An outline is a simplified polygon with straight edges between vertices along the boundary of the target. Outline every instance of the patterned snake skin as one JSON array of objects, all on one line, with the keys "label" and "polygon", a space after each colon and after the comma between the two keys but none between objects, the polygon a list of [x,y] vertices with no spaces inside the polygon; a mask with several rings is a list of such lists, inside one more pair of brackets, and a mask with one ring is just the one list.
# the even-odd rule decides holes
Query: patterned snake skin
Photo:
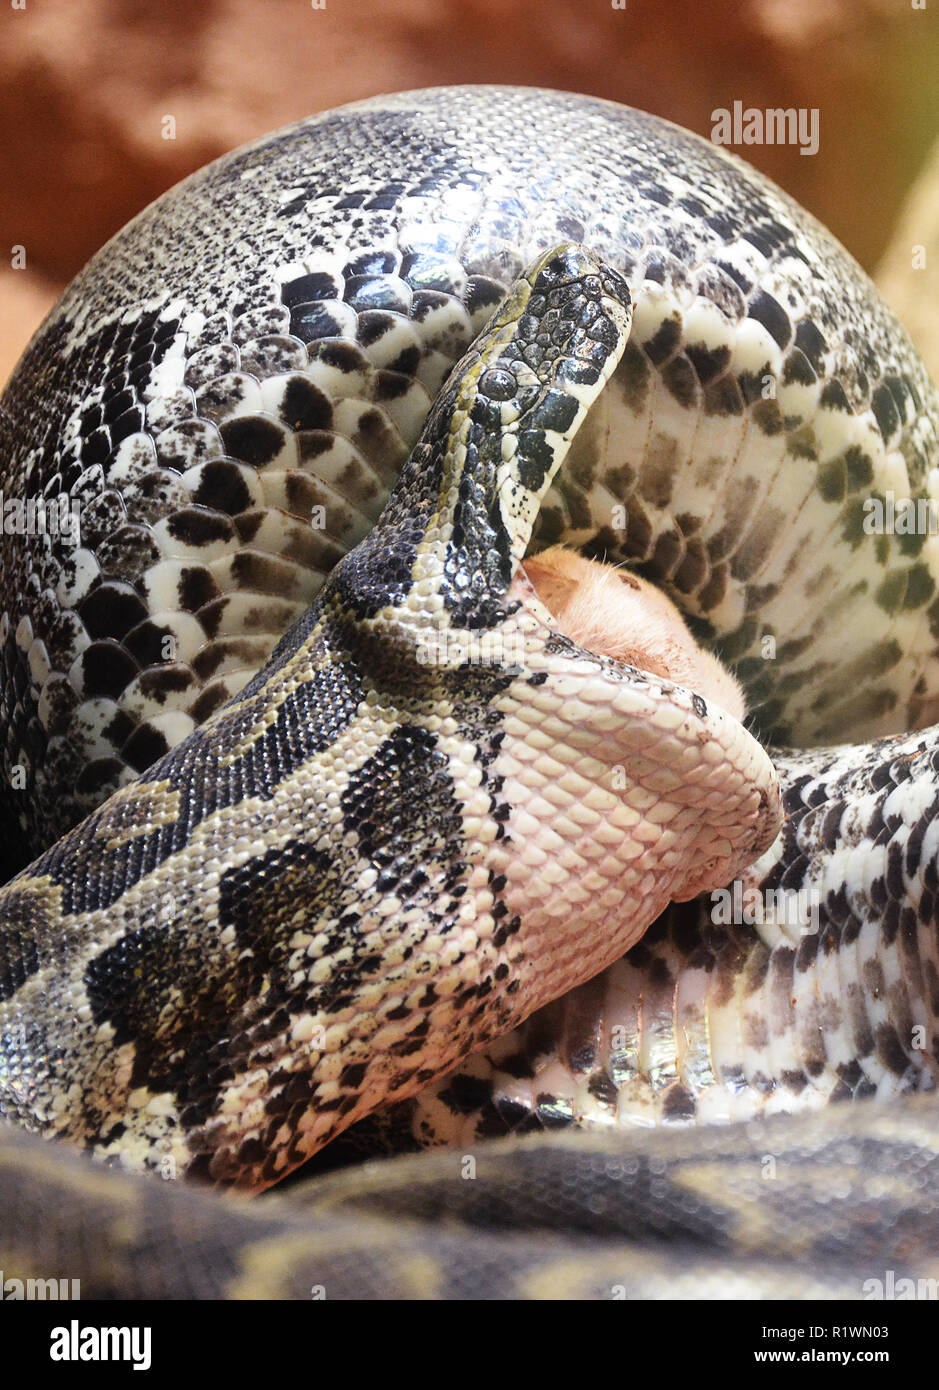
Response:
[{"label": "patterned snake skin", "polygon": [[[530,90],[468,88],[401,94],[315,117],[209,166],[142,214],[84,270],[35,337],[2,398],[4,750],[11,832],[40,857],[0,892],[0,1115],[20,1124],[0,1136],[0,1246],[6,1275],[82,1278],[83,1296],[826,1296],[854,1296],[887,1269],[935,1277],[937,1124],[931,1092],[939,1050],[937,653],[937,539],[922,529],[868,531],[866,501],[937,498],[939,401],[911,346],[860,270],[811,218],[737,160],[670,125],[607,102]],[[518,569],[523,554],[559,540],[656,580],[745,683],[760,740],[773,743],[786,820],[778,839],[773,772],[755,739],[700,695],[585,652],[558,635]],[[176,1177],[258,1188],[276,1181],[341,1132],[336,1148],[446,1146],[310,1179],[262,1201],[225,1201]],[[116,1168],[157,1171],[167,1182],[108,1170],[36,1134],[70,1140]]]}]

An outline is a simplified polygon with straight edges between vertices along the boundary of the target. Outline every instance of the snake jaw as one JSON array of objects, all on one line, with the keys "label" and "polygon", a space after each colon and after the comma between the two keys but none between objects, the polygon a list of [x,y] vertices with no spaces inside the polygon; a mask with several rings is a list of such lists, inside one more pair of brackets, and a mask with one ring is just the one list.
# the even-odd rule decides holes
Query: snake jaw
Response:
[{"label": "snake jaw", "polygon": [[[566,576],[613,585],[612,607],[627,601],[634,650],[643,645],[642,621],[666,610],[622,585],[615,571],[560,550],[527,562],[508,594],[519,602],[516,621],[526,643],[525,672],[508,693],[507,737],[496,766],[512,811],[506,826],[508,848],[495,850],[507,879],[506,905],[521,916],[530,955],[551,962],[540,967],[537,982],[540,1003],[602,968],[635,943],[671,900],[683,900],[725,885],[771,845],[781,822],[778,782],[770,757],[734,716],[667,677],[610,657],[603,649],[610,627],[595,604],[588,614],[591,651],[576,642],[583,629],[562,602],[552,615],[538,595],[539,585],[555,600]],[[694,648],[676,613],[668,621],[667,641]],[[652,663],[661,662],[661,644],[649,653]]]},{"label": "snake jaw", "polygon": [[741,809],[741,832],[724,836],[709,858],[695,857],[699,867],[671,897],[680,902],[724,885],[771,847],[783,822],[778,780],[768,757],[741,726],[747,712],[743,691],[733,674],[711,653],[697,645],[677,608],[660,589],[630,572],[592,561],[557,545],[524,562],[526,580],[550,612],[559,632],[582,648],[668,682],[701,718],[716,721],[717,731],[702,730],[694,738],[702,749],[712,740],[739,749],[744,761],[738,765],[735,754],[728,755],[727,777],[752,777],[753,793],[749,805]]}]

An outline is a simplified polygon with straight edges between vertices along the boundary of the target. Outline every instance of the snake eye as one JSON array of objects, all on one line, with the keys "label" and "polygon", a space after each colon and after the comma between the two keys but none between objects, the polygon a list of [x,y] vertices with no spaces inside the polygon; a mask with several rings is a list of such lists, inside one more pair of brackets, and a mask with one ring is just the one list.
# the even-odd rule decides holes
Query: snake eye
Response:
[{"label": "snake eye", "polygon": [[517,394],[518,384],[515,377],[510,371],[497,368],[492,368],[485,371],[480,378],[479,385],[480,392],[493,400],[500,401],[509,400]]}]

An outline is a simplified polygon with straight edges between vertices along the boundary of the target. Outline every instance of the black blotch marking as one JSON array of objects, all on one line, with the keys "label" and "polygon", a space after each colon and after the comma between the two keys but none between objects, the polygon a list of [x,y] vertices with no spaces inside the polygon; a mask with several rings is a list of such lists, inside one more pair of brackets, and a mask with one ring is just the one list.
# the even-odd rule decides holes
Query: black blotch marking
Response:
[{"label": "black blotch marking", "polygon": [[252,506],[252,497],[241,471],[236,464],[227,460],[212,460],[201,467],[199,485],[192,495],[193,502],[229,515],[235,515]]},{"label": "black blotch marking", "polygon": [[394,275],[398,273],[400,258],[397,252],[387,251],[366,251],[353,258],[344,267],[342,273],[346,280],[362,276]]},{"label": "black blotch marking", "polygon": [[328,429],[332,422],[332,405],[327,395],[305,377],[294,375],[287,382],[279,408],[282,421],[294,430],[307,430]]},{"label": "black blotch marking", "polygon": [[100,800],[103,789],[116,790],[127,765],[121,758],[95,758],[83,768],[76,781],[76,790],[80,795],[92,797]]},{"label": "black blotch marking", "polygon": [[139,773],[144,771],[169,750],[165,734],[145,722],[131,735],[122,748],[122,754],[129,766]]},{"label": "black blotch marking", "polygon": [[222,423],[220,429],[226,452],[233,457],[260,469],[267,465],[279,454],[284,442],[283,430],[273,421],[257,416],[236,417]]},{"label": "black blotch marking", "polygon": [[662,371],[662,379],[669,392],[683,408],[690,409],[697,404],[699,388],[696,374],[688,358],[681,354],[669,361]]},{"label": "black blotch marking", "polygon": [[878,1025],[875,1032],[876,1054],[881,1063],[897,1076],[902,1076],[909,1065],[909,1060],[895,1029],[891,1024],[885,1022]]},{"label": "black blotch marking", "polygon": [[696,1102],[694,1096],[683,1086],[679,1083],[674,1083],[666,1093],[663,1106],[663,1119],[668,1120],[684,1120],[693,1118],[696,1112]]},{"label": "black blotch marking", "polygon": [[690,345],[685,346],[685,352],[692,364],[702,385],[706,385],[721,375],[729,364],[731,355],[730,348],[724,344],[710,349],[704,344]]},{"label": "black blotch marking", "polygon": [[827,409],[839,411],[845,413],[851,413],[851,408],[843,386],[837,378],[833,378],[827,382],[819,396],[821,406]]},{"label": "black blotch marking", "polygon": [[674,354],[681,340],[682,326],[679,318],[675,316],[664,319],[652,336],[642,345],[646,356],[655,366],[661,366]]},{"label": "black blotch marking", "polygon": [[785,348],[792,337],[792,327],[787,313],[777,300],[761,289],[755,294],[748,307],[748,317],[755,319],[763,325],[781,348]]},{"label": "black blotch marking", "polygon": [[123,639],[129,630],[148,618],[148,609],[132,586],[118,581],[105,581],[92,590],[82,601],[77,610],[91,639]]},{"label": "black blotch marking", "polygon": [[82,694],[85,699],[99,696],[117,698],[138,673],[137,664],[123,646],[112,640],[99,640],[91,643],[84,651],[81,658]]},{"label": "black blotch marking", "polygon": [[387,276],[352,276],[346,281],[344,295],[346,302],[357,312],[381,310],[406,315],[410,307],[410,287],[395,275]]},{"label": "black blotch marking", "polygon": [[446,1087],[439,1091],[438,1098],[454,1114],[466,1115],[483,1108],[491,1102],[491,1088],[488,1081],[458,1073],[451,1077]]},{"label": "black blotch marking", "polygon": [[796,383],[807,386],[811,386],[817,383],[818,378],[807,357],[797,348],[793,347],[784,359],[782,379],[784,385]]},{"label": "black blotch marking", "polygon": [[304,344],[312,344],[325,337],[338,336],[344,327],[340,314],[330,301],[321,301],[300,304],[290,310],[290,334]]},{"label": "black blotch marking", "polygon": [[227,541],[233,537],[233,528],[229,517],[203,508],[192,507],[178,510],[167,519],[167,528],[170,535],[185,545],[196,548],[218,541]]},{"label": "black blotch marking", "polygon": [[894,397],[888,385],[884,382],[873,393],[871,400],[871,406],[881,432],[884,441],[888,442],[900,427],[901,419]]},{"label": "black blotch marking", "polygon": [[300,277],[283,285],[281,289],[281,299],[288,308],[315,300],[336,298],[339,293],[339,289],[333,276],[326,272],[313,272]]},{"label": "black blotch marking", "polygon": [[194,614],[201,608],[220,595],[218,586],[210,571],[201,565],[192,565],[181,569],[177,587],[178,604],[182,610]]}]

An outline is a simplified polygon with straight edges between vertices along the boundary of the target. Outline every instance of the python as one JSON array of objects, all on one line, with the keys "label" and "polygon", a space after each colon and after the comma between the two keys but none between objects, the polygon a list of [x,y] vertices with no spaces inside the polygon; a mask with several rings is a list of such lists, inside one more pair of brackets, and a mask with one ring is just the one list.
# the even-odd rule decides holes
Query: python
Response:
[{"label": "python", "polygon": [[[290,1248],[270,1283],[362,1292],[401,1277],[438,1292],[489,1281],[497,1268],[514,1288],[670,1289],[715,1287],[730,1264],[747,1287],[858,1291],[864,1271],[935,1258],[934,1112],[939,986],[935,924],[939,689],[933,548],[863,532],[863,499],[885,490],[925,498],[937,487],[937,395],[902,329],[843,250],[789,199],[724,151],[643,114],[577,96],[509,89],[456,89],[387,97],[304,123],[208,168],[137,218],[67,291],[12,377],[0,414],[2,481],[10,496],[66,494],[82,508],[82,547],[50,537],[10,537],[2,561],[3,758],[29,775],[11,810],[35,857],[0,893],[1,1214],[7,1246],[27,1262],[38,1231],[68,1252],[121,1201],[142,1217],[123,1234],[127,1282],[179,1289],[179,1245],[208,1230],[225,1254],[181,1271],[198,1288],[257,1288],[251,1230]],[[567,635],[531,568],[556,545],[608,566],[627,603],[648,583],[679,607],[723,694],[683,685],[684,637],[669,668],[629,641],[609,656]],[[401,1182],[370,1202],[371,1169],[325,1178],[326,1221],[341,1253],[329,1266],[278,1204],[221,1205],[186,1182],[133,1181],[134,1171],[259,1190],[378,1117],[396,1149],[452,1143],[480,1158],[475,1182],[452,1182],[453,1155],[395,1159]],[[799,937],[710,921],[710,892],[752,872],[758,887],[819,892],[819,930]],[[516,661],[421,663],[420,641],[440,630],[519,636]],[[565,1230],[574,1259],[503,1258],[520,1229]],[[679,1252],[664,1265],[621,1246],[644,1238]],[[402,1202],[431,1214],[417,1237]],[[746,725],[734,712],[732,678],[749,706]]]}]

